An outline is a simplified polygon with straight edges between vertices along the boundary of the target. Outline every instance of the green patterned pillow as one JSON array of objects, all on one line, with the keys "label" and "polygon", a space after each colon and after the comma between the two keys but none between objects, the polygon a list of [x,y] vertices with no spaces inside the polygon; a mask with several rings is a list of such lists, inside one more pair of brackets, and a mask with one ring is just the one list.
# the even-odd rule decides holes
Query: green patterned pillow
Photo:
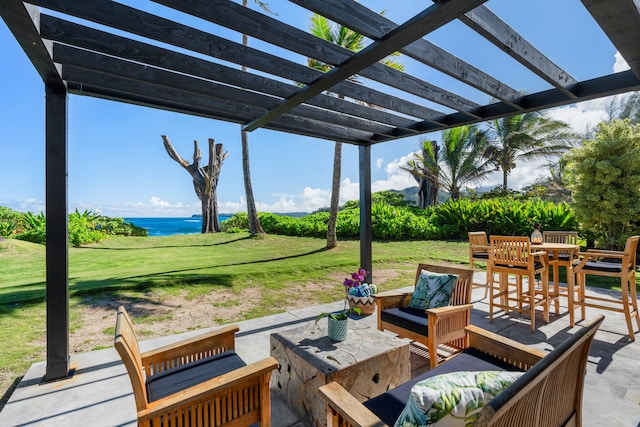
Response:
[{"label": "green patterned pillow", "polygon": [[403,411],[395,423],[394,427],[431,426],[464,427],[476,421],[478,414],[487,403],[506,388],[523,374],[522,372],[498,371],[462,371],[435,376],[419,382],[414,385],[411,391],[411,395]]},{"label": "green patterned pillow", "polygon": [[426,270],[422,270],[417,283],[415,287],[414,292],[408,307],[425,310],[426,309],[446,306],[450,304],[451,296],[459,276],[452,274],[442,274],[430,272]]}]

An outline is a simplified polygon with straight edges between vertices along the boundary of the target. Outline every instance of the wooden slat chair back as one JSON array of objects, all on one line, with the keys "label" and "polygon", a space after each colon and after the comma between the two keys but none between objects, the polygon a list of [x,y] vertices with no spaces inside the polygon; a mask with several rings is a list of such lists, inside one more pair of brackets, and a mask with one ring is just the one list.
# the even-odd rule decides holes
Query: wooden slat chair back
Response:
[{"label": "wooden slat chair back", "polygon": [[136,405],[139,426],[147,427],[156,426],[168,427],[179,426],[187,427],[204,426],[238,426],[256,424],[269,427],[271,422],[270,379],[272,370],[278,367],[278,363],[272,356],[247,365],[235,352],[235,334],[239,329],[237,325],[231,325],[171,344],[141,353],[131,319],[124,308],[120,307],[117,315],[114,345],[121,358],[130,378]]},{"label": "wooden slat chair back", "polygon": [[479,262],[487,263],[486,278],[485,283],[473,282],[473,287],[483,287],[485,290],[484,298],[488,297],[489,286],[493,286],[493,275],[488,267],[489,265],[489,253],[490,247],[486,232],[482,231],[468,233],[469,243],[469,262],[472,269],[474,269],[474,263]]},{"label": "wooden slat chair back", "polygon": [[[603,320],[604,315],[598,315],[548,353],[539,350],[471,325],[466,328],[469,335],[469,345],[480,358],[485,357],[497,358],[510,365],[527,372],[487,403],[482,409],[475,420],[468,422],[467,427],[582,427],[582,407],[586,367],[589,351],[595,335]],[[335,381],[319,388],[327,403],[327,425],[334,427],[382,427],[388,425],[370,409],[373,405],[363,404]],[[437,370],[432,373],[427,372],[411,380],[411,385],[437,374]],[[396,389],[410,388],[405,384]],[[395,392],[391,390],[381,397]],[[392,399],[400,398],[396,393]],[[455,364],[455,358],[448,363]]]},{"label": "wooden slat chair back", "polygon": [[[636,253],[640,236],[632,236],[627,239],[624,251],[601,250],[591,249],[580,253],[581,260],[574,263],[574,271],[580,290],[579,299],[574,304],[581,307],[581,318],[585,319],[585,307],[590,307],[617,312],[624,314],[629,333],[630,340],[635,342],[635,335],[631,318],[635,318],[637,326],[640,330],[640,318],[638,307],[635,276],[636,262]],[[621,298],[610,297],[606,296],[586,295],[586,275],[595,275],[621,278]]]},{"label": "wooden slat chair back", "polygon": [[148,401],[145,383],[145,374],[137,338],[130,318],[127,312],[123,309],[119,309],[117,315],[115,338],[114,346],[120,355],[128,373],[132,384],[136,405],[138,411],[146,409]]},{"label": "wooden slat chair back", "polygon": [[562,243],[578,245],[578,233],[574,231],[551,231],[547,230],[542,232],[543,236],[543,241],[551,243]]},{"label": "wooden slat chair back", "polygon": [[[537,306],[543,306],[544,322],[549,323],[548,260],[547,253],[543,251],[535,251],[535,247],[530,244],[529,236],[492,236],[490,240],[490,267],[493,273],[498,274],[500,278],[499,288],[490,287],[490,321],[493,321],[494,308],[500,308],[508,314],[511,310],[530,314],[530,331],[535,332],[535,312]],[[509,275],[516,275],[516,290],[512,291],[509,284]],[[540,290],[536,290],[535,281],[536,275],[540,276],[542,284]],[[524,289],[523,277],[527,277],[527,290]],[[498,297],[500,302],[496,303]],[[512,306],[512,302],[516,304]]]},{"label": "wooden slat chair back", "polygon": [[[553,280],[554,284],[552,292],[555,298],[555,312],[558,316],[560,312],[560,305],[559,296],[566,297],[570,312],[571,326],[574,326],[574,315],[573,302],[576,292],[580,292],[575,280],[569,280],[575,276],[572,269],[572,263],[576,255],[572,256],[570,252],[566,251],[557,251],[557,255],[549,253],[549,260],[550,268],[553,272]],[[556,231],[546,230],[542,232],[543,236],[543,242],[548,243],[560,243],[565,244],[578,245],[578,233],[574,231]],[[565,266],[566,272],[566,286],[560,286],[560,266]],[[573,275],[570,279],[569,275]]]},{"label": "wooden slat chair back", "polygon": [[431,368],[439,364],[437,349],[440,344],[445,344],[454,349],[463,349],[467,347],[467,336],[464,331],[465,327],[470,324],[471,298],[473,275],[473,270],[466,268],[432,264],[419,264],[417,268],[414,283],[414,290],[422,270],[438,273],[457,274],[458,278],[451,297],[449,306],[429,309],[425,312],[415,316],[408,314],[409,322],[412,328],[404,327],[392,321],[385,310],[406,309],[414,292],[387,291],[375,295],[377,308],[378,324],[378,330],[388,330],[396,333],[402,337],[411,339],[428,347]]}]

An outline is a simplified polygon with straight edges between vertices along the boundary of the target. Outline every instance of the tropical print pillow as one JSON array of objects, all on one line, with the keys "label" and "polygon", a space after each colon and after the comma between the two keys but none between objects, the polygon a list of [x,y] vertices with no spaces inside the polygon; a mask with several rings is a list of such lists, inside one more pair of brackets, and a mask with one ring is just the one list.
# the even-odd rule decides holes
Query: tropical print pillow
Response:
[{"label": "tropical print pillow", "polygon": [[415,287],[414,292],[408,307],[419,309],[424,309],[440,307],[449,305],[452,293],[458,279],[458,275],[450,274],[442,274],[430,272],[426,270],[422,270],[417,283]]},{"label": "tropical print pillow", "polygon": [[409,400],[394,426],[399,427],[425,426],[429,425],[438,426],[464,427],[476,421],[477,417],[484,405],[505,389],[524,373],[520,372],[500,371],[461,371],[446,374],[438,375],[417,383],[413,386]]}]

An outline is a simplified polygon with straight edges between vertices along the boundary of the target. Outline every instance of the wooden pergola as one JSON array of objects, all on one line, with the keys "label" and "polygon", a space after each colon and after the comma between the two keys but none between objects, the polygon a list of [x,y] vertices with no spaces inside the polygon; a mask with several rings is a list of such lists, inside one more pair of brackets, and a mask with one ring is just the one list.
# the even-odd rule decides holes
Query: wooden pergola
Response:
[{"label": "wooden pergola", "polygon": [[[67,94],[86,95],[242,124],[244,131],[264,128],[353,144],[359,147],[361,226],[361,265],[371,272],[371,145],[501,117],[559,106],[640,89],[640,14],[637,0],[582,0],[583,5],[629,65],[631,70],[579,81],[553,62],[483,4],[488,0],[442,0],[425,3],[425,9],[400,25],[352,0],[289,0],[366,36],[372,42],[357,54],[317,38],[272,16],[251,10],[229,0],[154,0],[159,4],[201,20],[208,21],[235,32],[237,41],[242,33],[298,55],[334,65],[330,72],[322,73],[303,64],[240,44],[172,19],[173,15],[153,14],[109,0],[78,1],[74,0],[1,0],[0,14],[44,81],[46,96],[46,134],[47,294],[47,366],[45,380],[62,379],[68,375],[69,348],[67,206]],[[422,37],[457,19],[521,64],[535,78],[544,80],[548,89],[525,95]],[[400,52],[426,68],[433,69],[483,93],[492,101],[483,105],[407,73],[398,72],[377,62],[394,52]],[[348,78],[356,74],[376,82],[379,89],[351,82]],[[242,71],[240,65],[253,71]]]}]

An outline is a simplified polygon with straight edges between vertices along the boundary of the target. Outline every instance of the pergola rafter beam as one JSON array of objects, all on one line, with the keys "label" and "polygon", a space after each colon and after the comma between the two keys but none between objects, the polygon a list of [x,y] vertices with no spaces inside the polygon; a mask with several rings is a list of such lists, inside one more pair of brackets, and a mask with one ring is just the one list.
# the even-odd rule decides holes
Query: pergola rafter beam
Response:
[{"label": "pergola rafter beam", "polygon": [[[44,36],[58,42],[153,66],[235,86],[257,92],[284,98],[295,94],[299,88],[296,86],[235,69],[141,42],[128,39],[43,14],[41,21],[41,31]],[[321,107],[331,109],[389,125],[412,129],[420,122],[373,108],[321,94],[312,99],[307,103]],[[388,102],[392,105],[397,105],[399,109],[417,113],[423,112],[422,107],[418,112],[407,103],[395,104],[393,97],[387,97],[384,103]],[[367,88],[360,85],[353,85],[355,89],[364,94],[371,93]],[[435,116],[437,112],[430,112],[429,116]]]},{"label": "pergola rafter beam", "polygon": [[42,39],[38,31],[40,16],[38,8],[18,0],[2,0],[0,3],[0,14],[8,27],[32,63],[44,82],[51,87],[62,89],[65,87],[61,77],[59,68],[54,64],[51,58],[51,46]]},{"label": "pergola rafter beam", "polygon": [[[465,83],[477,89],[518,109],[519,107],[517,103],[522,94],[504,83],[478,69],[472,65],[455,56],[425,39],[419,39],[399,50],[402,53],[418,61]],[[374,40],[381,38],[384,34],[397,27],[396,23],[355,1],[343,1],[330,4],[323,0],[288,0],[313,11]]]},{"label": "pergola rafter beam", "polygon": [[460,17],[460,20],[536,74],[570,97],[575,99],[576,97],[572,90],[578,82],[564,70],[559,67],[522,36],[485,6],[481,6]]},{"label": "pergola rafter beam", "polygon": [[[178,10],[191,13],[201,18],[298,53],[335,66],[342,64],[354,54],[349,50],[272,18],[228,0],[219,0],[212,2],[205,0],[153,0],[153,1]],[[371,79],[455,110],[468,112],[480,107],[477,103],[408,74],[377,62],[361,70],[357,75]],[[343,0],[336,2],[324,0],[328,7],[340,4]]]},{"label": "pergola rafter beam", "polygon": [[[321,77],[323,73],[300,64],[260,51],[176,22],[153,15],[121,4],[99,0],[89,2],[69,2],[62,0],[32,0],[38,5],[44,7],[152,39],[175,46],[265,72],[269,74],[296,82],[309,84]],[[441,115],[442,112],[345,80],[337,85],[331,90],[346,97],[382,107],[425,120]],[[74,44],[90,49],[91,39],[95,39],[102,32],[60,19],[58,24],[52,23],[59,18],[50,18],[42,24],[50,28],[42,36],[67,43]],[[122,37],[119,43],[123,48],[129,44],[136,44],[136,41]],[[139,51],[139,55],[144,55],[144,51]],[[49,15],[43,15],[43,20]]]},{"label": "pergola rafter beam", "polygon": [[402,25],[391,31],[361,51],[353,55],[344,63],[328,72],[311,85],[307,86],[291,97],[286,100],[276,108],[271,110],[266,114],[243,127],[243,130],[250,131],[257,129],[274,118],[284,113],[292,108],[353,75],[358,74],[361,70],[395,52],[410,43],[456,18],[461,14],[485,2],[487,0],[459,0],[446,2],[436,3]]},{"label": "pergola rafter beam", "polygon": [[640,27],[640,1],[636,0],[610,0],[606,1],[596,0],[581,0],[585,7],[600,26],[622,56],[638,78],[640,78],[640,46],[638,30]]},{"label": "pergola rafter beam", "polygon": [[[98,73],[123,78],[127,78],[154,84],[148,89],[160,88],[169,89],[173,88],[207,96],[213,100],[234,102],[239,105],[248,105],[263,111],[277,105],[282,99],[253,92],[248,92],[238,88],[180,74],[116,58],[63,45],[54,44],[54,60],[64,62],[63,77],[69,81],[80,82],[94,78],[78,70],[84,69],[89,70],[94,76]],[[394,128],[324,109],[301,105],[290,111],[291,116],[329,122],[337,126],[361,130],[365,132],[382,134],[392,136]],[[91,84],[98,84],[94,80]]]},{"label": "pergola rafter beam", "polygon": [[[178,85],[171,87],[153,82],[143,80],[145,74],[140,74],[140,80],[108,74],[99,73],[86,69],[71,67],[63,67],[63,77],[73,83],[84,82],[83,91],[85,95],[90,95],[88,87],[100,88],[107,92],[121,95],[113,100],[126,100],[128,93],[139,98],[144,97],[150,101],[159,101],[175,106],[182,105],[182,112],[189,113],[193,108],[202,113],[209,112],[210,117],[215,117],[222,120],[238,122],[258,114],[264,109],[239,101],[202,94],[189,90],[179,89]],[[356,129],[331,124],[286,113],[274,121],[271,128],[279,130],[283,127],[287,129],[303,128],[313,136],[320,138],[334,137],[341,141],[348,141],[354,143],[361,143],[375,136],[373,133]]]}]

